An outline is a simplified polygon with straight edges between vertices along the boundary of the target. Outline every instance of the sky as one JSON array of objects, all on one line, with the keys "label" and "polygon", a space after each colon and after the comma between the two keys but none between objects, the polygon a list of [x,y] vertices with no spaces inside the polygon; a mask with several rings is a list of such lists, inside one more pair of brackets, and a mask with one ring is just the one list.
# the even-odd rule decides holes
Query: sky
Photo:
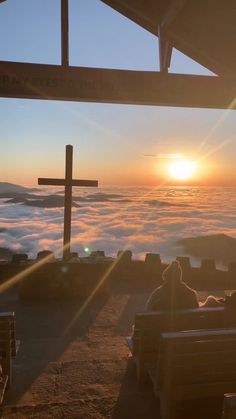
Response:
[{"label": "sky", "polygon": [[[140,185],[155,186],[168,184],[221,185],[236,185],[235,153],[236,149],[236,112],[229,110],[222,110],[179,108],[88,103],[12,99],[0,98],[0,134],[1,154],[0,181],[36,186],[38,177],[64,177],[65,144],[74,145],[74,178],[98,179],[100,186],[111,185]],[[70,65],[154,71],[159,69],[157,38],[98,0],[70,0]],[[8,0],[0,4],[0,60],[55,64],[60,64],[60,0]],[[179,52],[174,50],[170,72],[177,73],[211,75],[211,73]],[[193,176],[188,179],[181,180],[171,177],[168,167],[172,162],[181,159],[187,159],[196,163]]]}]

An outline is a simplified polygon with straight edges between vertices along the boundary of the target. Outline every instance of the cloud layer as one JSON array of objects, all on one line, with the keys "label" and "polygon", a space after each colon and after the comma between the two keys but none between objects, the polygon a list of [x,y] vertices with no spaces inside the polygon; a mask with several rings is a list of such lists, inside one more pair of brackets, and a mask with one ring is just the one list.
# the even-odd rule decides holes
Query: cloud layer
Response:
[{"label": "cloud layer", "polygon": [[[82,198],[79,202],[79,208],[72,208],[72,251],[77,251],[82,257],[86,254],[84,249],[88,248],[92,250],[104,250],[107,256],[115,256],[120,249],[131,249],[135,258],[143,258],[146,252],[156,252],[161,254],[162,259],[168,261],[178,255],[185,255],[183,248],[177,243],[181,238],[222,233],[236,237],[235,188],[227,188],[167,187],[165,188],[102,188],[96,194],[92,194],[89,190],[81,192]],[[24,205],[6,203],[6,199],[0,199],[0,247],[8,247],[18,252],[27,252],[31,257],[35,257],[38,251],[46,249],[57,251],[62,248],[63,224],[63,208],[42,208],[28,207]],[[192,258],[193,263],[197,261]]]}]

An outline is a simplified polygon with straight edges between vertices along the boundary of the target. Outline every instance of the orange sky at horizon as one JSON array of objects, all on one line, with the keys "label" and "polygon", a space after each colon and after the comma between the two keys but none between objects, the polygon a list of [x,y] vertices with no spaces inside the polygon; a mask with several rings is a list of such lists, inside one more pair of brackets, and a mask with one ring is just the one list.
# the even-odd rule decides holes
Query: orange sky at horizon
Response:
[{"label": "orange sky at horizon", "polygon": [[[140,160],[121,168],[112,168],[109,162],[101,167],[92,168],[88,162],[83,164],[80,170],[76,170],[75,160],[73,174],[74,179],[97,179],[100,187],[105,186],[137,186],[135,187],[144,186],[156,187],[167,186],[236,186],[236,176],[235,169],[228,166],[223,167],[218,165],[212,161],[206,162],[201,162],[197,163],[197,167],[193,175],[186,179],[178,179],[172,176],[169,172],[169,166],[173,160],[163,159],[160,160],[152,158],[148,159],[140,158]],[[59,164],[48,167],[45,161],[38,161],[36,167],[21,170],[19,165],[19,172],[15,166],[14,172],[5,169],[5,173],[1,168],[1,182],[6,182],[29,186],[37,186],[37,177],[64,178],[64,159]]]}]

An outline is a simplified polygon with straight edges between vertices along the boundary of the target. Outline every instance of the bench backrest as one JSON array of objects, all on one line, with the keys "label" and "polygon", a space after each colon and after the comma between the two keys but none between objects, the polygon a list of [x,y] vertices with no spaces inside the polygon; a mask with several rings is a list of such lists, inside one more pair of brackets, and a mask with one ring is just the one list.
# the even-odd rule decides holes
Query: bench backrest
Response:
[{"label": "bench backrest", "polygon": [[13,312],[1,312],[0,315],[0,357],[4,358],[7,356],[7,352],[11,357],[15,357],[16,355],[16,334],[15,317],[15,313]]},{"label": "bench backrest", "polygon": [[223,406],[222,419],[235,419],[236,417],[236,393],[229,393],[224,395],[224,401]]},{"label": "bench backrest", "polygon": [[177,399],[186,398],[191,398],[200,396],[201,391],[206,396],[213,396],[222,395],[227,391],[233,391],[236,384],[236,328],[230,329],[221,329],[163,333],[161,336],[158,359],[157,372],[157,385],[163,388],[165,381],[170,386],[175,387],[174,394]]},{"label": "bench backrest", "polygon": [[161,333],[167,331],[195,330],[202,329],[209,329],[236,326],[236,316],[232,314],[232,312],[224,307],[213,307],[211,308],[203,308],[183,310],[175,311],[171,313],[168,311],[146,312],[142,313],[136,313],[135,318],[135,322],[133,334],[133,353],[137,354],[140,349],[140,342],[142,342],[142,350],[147,351],[156,350],[159,343]]}]

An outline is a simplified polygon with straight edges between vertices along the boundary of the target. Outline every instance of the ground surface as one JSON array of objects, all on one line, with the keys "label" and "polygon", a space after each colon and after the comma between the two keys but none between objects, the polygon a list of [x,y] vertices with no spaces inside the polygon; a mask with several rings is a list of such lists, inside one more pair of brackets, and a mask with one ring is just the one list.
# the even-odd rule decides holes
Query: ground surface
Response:
[{"label": "ground surface", "polygon": [[[137,385],[134,372],[134,366],[129,354],[125,339],[126,335],[130,334],[135,311],[142,309],[147,298],[148,290],[133,294],[130,289],[114,289],[108,298],[94,302],[81,312],[81,303],[76,302],[26,303],[20,302],[15,291],[9,292],[1,297],[1,311],[12,310],[16,311],[17,336],[21,341],[20,348],[13,369],[13,381],[11,389],[7,391],[1,413],[1,417],[7,419],[40,418],[114,419],[159,419],[159,405],[152,392],[152,387],[148,384],[142,388]],[[197,414],[194,406],[187,406],[179,412],[178,419],[196,418],[207,419],[219,419],[221,415],[208,410],[205,403]]]}]

